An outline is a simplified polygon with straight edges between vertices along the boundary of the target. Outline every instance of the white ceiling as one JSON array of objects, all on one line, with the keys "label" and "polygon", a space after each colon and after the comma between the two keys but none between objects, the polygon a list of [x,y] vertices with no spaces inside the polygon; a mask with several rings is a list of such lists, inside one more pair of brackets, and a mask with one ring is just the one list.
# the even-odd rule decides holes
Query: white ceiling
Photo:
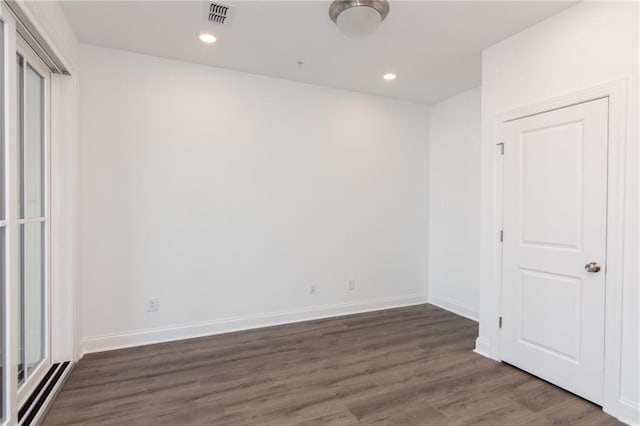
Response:
[{"label": "white ceiling", "polygon": [[[208,2],[194,1],[85,1],[63,2],[63,9],[81,42],[293,80],[427,103],[431,103],[481,84],[481,50],[570,6],[574,2],[534,1],[491,2],[477,1],[390,1],[390,13],[375,33],[365,38],[353,39],[343,35],[328,17],[329,1],[301,1],[226,1],[233,6],[229,23],[221,26],[207,22]],[[208,46],[199,41],[197,35],[203,31],[213,32],[218,39],[215,44]],[[382,74],[393,71],[399,78],[390,82],[383,80]]]}]

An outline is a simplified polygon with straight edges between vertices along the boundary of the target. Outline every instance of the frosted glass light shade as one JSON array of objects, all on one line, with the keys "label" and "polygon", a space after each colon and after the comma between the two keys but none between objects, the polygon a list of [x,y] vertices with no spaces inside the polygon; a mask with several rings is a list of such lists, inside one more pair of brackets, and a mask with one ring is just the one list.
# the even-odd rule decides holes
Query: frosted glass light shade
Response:
[{"label": "frosted glass light shade", "polygon": [[374,31],[381,22],[385,19],[389,12],[389,4],[387,0],[334,0],[329,8],[329,16],[342,32],[350,36],[356,37],[369,34]]},{"label": "frosted glass light shade", "polygon": [[336,24],[340,29],[341,31],[348,35],[356,37],[363,36],[372,33],[378,26],[381,22],[381,14],[376,10],[367,6],[357,6],[344,10],[337,18]]}]

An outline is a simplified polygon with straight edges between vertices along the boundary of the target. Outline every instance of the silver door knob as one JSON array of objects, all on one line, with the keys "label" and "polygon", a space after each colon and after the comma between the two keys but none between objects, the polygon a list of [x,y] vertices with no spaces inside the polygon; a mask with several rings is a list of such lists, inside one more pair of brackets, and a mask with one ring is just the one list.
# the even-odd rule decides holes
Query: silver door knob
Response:
[{"label": "silver door knob", "polygon": [[592,273],[596,273],[600,271],[601,269],[600,265],[596,262],[590,262],[585,265],[585,270],[588,272]]}]

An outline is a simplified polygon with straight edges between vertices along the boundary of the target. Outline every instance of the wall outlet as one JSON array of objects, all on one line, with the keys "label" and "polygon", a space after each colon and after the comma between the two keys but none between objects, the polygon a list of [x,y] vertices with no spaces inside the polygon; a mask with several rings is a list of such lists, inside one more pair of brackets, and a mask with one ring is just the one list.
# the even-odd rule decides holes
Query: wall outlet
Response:
[{"label": "wall outlet", "polygon": [[310,293],[311,295],[315,295],[317,292],[317,285],[315,284],[311,284],[310,287]]},{"label": "wall outlet", "polygon": [[354,280],[349,280],[348,283],[348,291],[355,291],[356,287],[356,281]]},{"label": "wall outlet", "polygon": [[154,312],[159,310],[159,298],[157,297],[149,297],[147,301],[147,312]]}]

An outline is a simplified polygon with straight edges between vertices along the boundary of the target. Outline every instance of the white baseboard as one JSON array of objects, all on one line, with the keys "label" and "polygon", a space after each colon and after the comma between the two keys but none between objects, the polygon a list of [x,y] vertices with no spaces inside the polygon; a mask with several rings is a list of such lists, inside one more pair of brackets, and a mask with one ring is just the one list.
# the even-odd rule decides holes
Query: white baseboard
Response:
[{"label": "white baseboard", "polygon": [[626,399],[624,398],[619,399],[618,414],[617,419],[628,425],[633,426],[640,426],[640,404]]},{"label": "white baseboard", "polygon": [[478,310],[467,306],[458,302],[447,298],[435,296],[429,296],[429,303],[464,317],[472,320],[478,322],[479,318]]},{"label": "white baseboard", "polygon": [[494,359],[491,355],[491,347],[489,341],[481,337],[476,338],[476,343],[475,347],[474,352],[485,357],[489,358]]},{"label": "white baseboard", "polygon": [[427,303],[427,298],[425,294],[409,295],[344,303],[278,312],[220,319],[206,322],[112,334],[86,338],[82,343],[83,353],[90,353],[151,344],[219,334],[257,328],[345,315]]}]

